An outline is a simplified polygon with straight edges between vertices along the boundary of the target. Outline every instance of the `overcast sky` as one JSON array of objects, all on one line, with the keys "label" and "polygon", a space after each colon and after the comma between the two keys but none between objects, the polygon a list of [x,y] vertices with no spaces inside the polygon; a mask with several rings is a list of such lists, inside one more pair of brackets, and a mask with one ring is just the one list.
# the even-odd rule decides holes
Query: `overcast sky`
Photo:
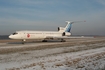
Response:
[{"label": "overcast sky", "polygon": [[74,35],[105,35],[105,0],[0,0],[0,35],[10,34],[16,31],[21,30],[52,30],[56,31],[58,26],[66,26],[65,21],[70,20],[68,21],[73,21],[86,20],[86,22],[76,23],[73,24],[71,32]]}]

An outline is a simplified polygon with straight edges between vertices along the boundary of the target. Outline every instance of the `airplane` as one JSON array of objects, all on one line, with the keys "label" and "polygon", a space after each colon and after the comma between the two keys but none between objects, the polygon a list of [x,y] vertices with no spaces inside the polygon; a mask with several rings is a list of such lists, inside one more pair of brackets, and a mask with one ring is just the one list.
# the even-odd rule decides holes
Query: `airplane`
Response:
[{"label": "airplane", "polygon": [[[61,42],[65,42],[66,40],[63,39],[73,38],[73,37],[70,37],[71,33],[70,31],[71,31],[72,24],[75,23],[75,21],[74,22],[72,21],[70,22],[70,21],[66,21],[67,23],[66,27],[58,27],[58,31],[27,31],[27,30],[24,30],[24,31],[17,31],[14,33],[10,35],[9,36],[10,39],[19,39],[22,40],[22,44],[24,44],[24,43],[27,39],[43,39],[42,42],[47,42],[48,40],[60,39],[61,40]],[[81,22],[81,21],[76,21],[76,22]],[[83,21],[82,21],[83,22]],[[85,21],[84,21],[85,22]]]}]

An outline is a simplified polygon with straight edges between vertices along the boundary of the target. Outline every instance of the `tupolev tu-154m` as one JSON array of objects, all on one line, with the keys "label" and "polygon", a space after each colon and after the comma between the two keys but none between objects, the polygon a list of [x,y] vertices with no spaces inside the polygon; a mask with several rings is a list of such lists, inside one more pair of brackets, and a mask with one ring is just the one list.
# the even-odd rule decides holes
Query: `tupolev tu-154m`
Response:
[{"label": "tupolev tu-154m", "polygon": [[[9,37],[11,39],[18,39],[22,40],[23,45],[24,43],[27,39],[36,39],[34,40],[38,39],[42,39],[42,42],[47,42],[49,40],[59,39],[61,42],[65,42],[66,40],[63,39],[77,38],[82,38],[80,37],[70,37],[71,33],[70,31],[71,31],[72,24],[76,22],[81,22],[81,21],[77,21],[71,22],[73,21],[69,22],[71,21],[66,21],[67,23],[66,27],[58,27],[58,31],[26,31],[28,30],[20,31],[16,31],[16,32],[11,34]],[[84,21],[82,21],[82,22],[83,22]]]}]

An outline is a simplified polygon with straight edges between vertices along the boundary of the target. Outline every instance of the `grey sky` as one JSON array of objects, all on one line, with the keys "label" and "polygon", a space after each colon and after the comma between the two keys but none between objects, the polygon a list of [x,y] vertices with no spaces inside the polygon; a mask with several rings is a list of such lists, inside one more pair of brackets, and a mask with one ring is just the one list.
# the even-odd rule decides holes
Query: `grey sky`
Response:
[{"label": "grey sky", "polygon": [[105,1],[103,0],[74,0],[76,1],[72,0],[38,0],[0,0],[0,35],[10,34],[16,31],[21,30],[50,30],[50,31],[54,30],[56,31],[58,26],[66,26],[65,21],[70,20],[68,21],[73,21],[86,20],[86,22],[85,23],[81,22],[82,23],[77,23],[73,24],[72,29],[71,31],[73,35],[105,35]]}]

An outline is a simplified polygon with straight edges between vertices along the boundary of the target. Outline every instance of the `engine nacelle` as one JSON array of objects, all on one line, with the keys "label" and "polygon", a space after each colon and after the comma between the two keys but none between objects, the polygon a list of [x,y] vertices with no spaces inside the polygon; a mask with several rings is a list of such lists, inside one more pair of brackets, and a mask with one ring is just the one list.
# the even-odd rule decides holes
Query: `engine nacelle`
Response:
[{"label": "engine nacelle", "polygon": [[63,27],[58,27],[58,31],[62,32],[62,30],[63,32],[65,28]]},{"label": "engine nacelle", "polygon": [[63,31],[62,36],[70,36],[72,34],[69,32],[64,32]]},{"label": "engine nacelle", "polygon": [[60,27],[58,27],[58,32],[60,29]]}]

